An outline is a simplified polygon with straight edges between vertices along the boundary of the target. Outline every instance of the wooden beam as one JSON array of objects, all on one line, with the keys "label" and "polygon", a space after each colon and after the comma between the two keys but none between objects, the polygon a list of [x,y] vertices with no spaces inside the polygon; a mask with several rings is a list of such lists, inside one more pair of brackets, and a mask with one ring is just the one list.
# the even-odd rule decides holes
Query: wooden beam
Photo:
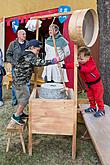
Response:
[{"label": "wooden beam", "polygon": [[[38,76],[37,78],[38,71],[35,66],[34,69],[34,74],[35,72],[34,77],[34,84],[35,82],[34,87],[37,87],[37,80]],[[36,40],[38,40],[39,36],[39,20],[37,18],[36,27]]]},{"label": "wooden beam", "polygon": [[75,117],[74,117],[76,122],[74,123],[73,128],[73,132],[72,147],[72,155],[73,161],[75,159],[76,155],[76,138],[77,124],[77,69],[76,65],[77,59],[78,49],[77,45],[74,45],[74,105],[73,103],[74,107],[74,113]]},{"label": "wooden beam", "polygon": [[32,17],[31,19],[33,20],[34,19],[41,19],[53,17],[57,17],[67,15],[65,16],[70,15],[74,12],[72,11],[70,12],[57,13],[45,15]]}]

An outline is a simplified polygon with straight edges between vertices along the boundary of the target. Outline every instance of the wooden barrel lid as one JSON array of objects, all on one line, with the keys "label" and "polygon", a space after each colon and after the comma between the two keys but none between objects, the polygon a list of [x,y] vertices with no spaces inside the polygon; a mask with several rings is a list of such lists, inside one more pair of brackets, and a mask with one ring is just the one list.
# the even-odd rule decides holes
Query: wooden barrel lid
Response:
[{"label": "wooden barrel lid", "polygon": [[99,29],[98,18],[98,16],[95,10],[91,9],[81,9],[83,10],[78,10],[74,11],[70,18],[68,28],[70,37],[72,41],[80,46],[86,45],[84,46],[90,47],[94,44],[97,38]]}]

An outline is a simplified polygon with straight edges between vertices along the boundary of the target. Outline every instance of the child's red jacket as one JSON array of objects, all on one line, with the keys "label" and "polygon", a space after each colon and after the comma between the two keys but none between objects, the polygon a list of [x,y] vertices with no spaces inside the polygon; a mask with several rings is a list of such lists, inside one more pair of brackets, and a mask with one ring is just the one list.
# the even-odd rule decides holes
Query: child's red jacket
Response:
[{"label": "child's red jacket", "polygon": [[[100,78],[100,74],[96,66],[95,62],[91,56],[89,60],[90,61],[88,61],[84,64],[79,63],[79,69],[81,76],[84,81],[89,83],[90,82],[94,82]],[[68,63],[67,65],[66,63],[66,68],[69,69],[73,69],[74,68],[74,64],[72,63]]]}]

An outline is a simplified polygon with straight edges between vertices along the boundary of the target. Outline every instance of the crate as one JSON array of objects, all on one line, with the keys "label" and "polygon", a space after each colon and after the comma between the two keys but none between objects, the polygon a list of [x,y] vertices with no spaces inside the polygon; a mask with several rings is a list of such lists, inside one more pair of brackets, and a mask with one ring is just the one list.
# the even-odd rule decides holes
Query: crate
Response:
[{"label": "crate", "polygon": [[62,135],[68,135],[73,137],[72,144],[72,153],[73,157],[74,157],[76,149],[76,130],[77,116],[77,112],[74,108],[74,99],[42,99],[38,98],[38,93],[37,88],[34,88],[32,93],[30,97],[29,104],[29,155],[32,155],[32,134],[43,134]]}]

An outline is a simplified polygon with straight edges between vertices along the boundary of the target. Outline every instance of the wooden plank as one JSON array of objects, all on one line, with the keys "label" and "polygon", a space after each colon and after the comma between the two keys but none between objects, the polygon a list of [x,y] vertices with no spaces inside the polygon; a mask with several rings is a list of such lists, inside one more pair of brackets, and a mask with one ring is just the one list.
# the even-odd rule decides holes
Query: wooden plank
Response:
[{"label": "wooden plank", "polygon": [[45,15],[40,16],[42,15],[39,16],[31,17],[31,19],[42,19],[46,18],[57,17],[66,15],[70,15],[74,12],[72,11],[69,12],[57,13]]},{"label": "wooden plank", "polygon": [[[83,115],[84,120],[89,133],[95,147],[98,155],[102,164],[103,165],[109,165],[110,163],[110,107],[106,105],[105,106],[105,114],[106,112],[105,116],[98,118],[96,118],[92,115],[94,114],[82,113]],[[84,109],[90,106],[86,105],[82,105],[80,106]]]},{"label": "wooden plank", "polygon": [[85,124],[84,123],[84,121],[81,113],[77,113],[77,123]]},{"label": "wooden plank", "polygon": [[76,155],[76,139],[77,125],[77,104],[78,106],[77,101],[77,94],[78,96],[77,89],[77,76],[78,78],[77,73],[77,65],[76,67],[78,52],[78,47],[75,43],[74,46],[74,109],[75,113],[73,114],[75,115],[74,118],[75,123],[74,121],[73,133],[72,146],[72,155],[73,161],[75,159]]},{"label": "wooden plank", "polygon": [[81,104],[89,104],[89,100],[88,99],[78,98],[78,105]]},{"label": "wooden plank", "polygon": [[22,125],[19,125],[13,121],[11,120],[8,125],[6,129],[7,132],[18,132],[22,133],[24,129],[25,125],[21,126]]},{"label": "wooden plank", "polygon": [[72,135],[73,133],[73,123],[75,122],[74,120],[73,107],[73,100],[55,100],[37,99],[33,99],[35,100],[30,100],[32,101],[31,108],[31,119],[32,129],[32,133],[45,134],[50,134],[67,135]]},{"label": "wooden plank", "polygon": [[33,87],[33,90],[29,99],[29,103],[30,105],[30,101],[34,99],[36,100],[36,93],[37,91],[38,93],[37,88],[36,86],[34,89]]},{"label": "wooden plank", "polygon": [[[38,40],[39,36],[39,21],[40,20],[36,19],[36,40]],[[34,78],[34,83],[35,81],[34,87],[37,87],[37,83],[38,75],[36,69],[34,67],[34,75],[35,73]],[[37,54],[37,56],[38,56],[38,55]]]},{"label": "wooden plank", "polygon": [[30,98],[31,98],[29,101],[29,119],[28,123],[29,129],[29,134],[28,141],[29,141],[28,145],[29,155],[32,156],[32,124],[31,120],[32,116],[31,113],[32,115],[31,111],[32,107],[32,98],[37,96],[35,96],[36,92],[36,88],[34,88]]}]

